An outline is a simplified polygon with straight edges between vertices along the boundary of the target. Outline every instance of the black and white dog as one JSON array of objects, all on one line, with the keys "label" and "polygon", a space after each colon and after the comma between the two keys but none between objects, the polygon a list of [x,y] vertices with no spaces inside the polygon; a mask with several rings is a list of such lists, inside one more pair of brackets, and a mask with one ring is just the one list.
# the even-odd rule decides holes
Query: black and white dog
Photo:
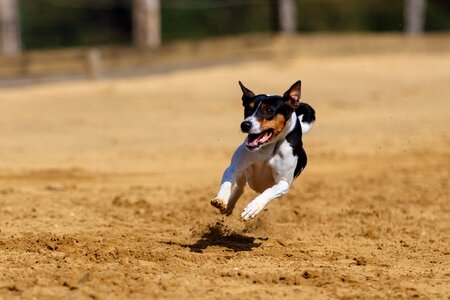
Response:
[{"label": "black and white dog", "polygon": [[300,103],[301,87],[301,81],[297,81],[282,96],[278,96],[262,94],[256,95],[239,81],[243,94],[242,98],[245,118],[240,126],[243,133],[248,133],[244,143],[240,145],[234,153],[230,165],[225,171],[222,178],[220,190],[211,203],[223,213],[228,215],[232,213],[236,203],[243,193],[246,182],[255,191],[261,194],[248,204],[240,216],[245,220],[254,218],[270,201],[287,193],[294,179],[300,174],[307,164],[307,157],[303,147],[302,134],[310,130],[315,120],[315,111],[311,106],[305,103]]}]

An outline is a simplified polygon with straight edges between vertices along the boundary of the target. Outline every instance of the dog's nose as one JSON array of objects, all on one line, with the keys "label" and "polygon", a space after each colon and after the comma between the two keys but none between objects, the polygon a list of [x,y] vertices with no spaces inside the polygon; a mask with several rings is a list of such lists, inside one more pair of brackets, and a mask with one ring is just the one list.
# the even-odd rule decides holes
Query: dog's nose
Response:
[{"label": "dog's nose", "polygon": [[243,132],[249,132],[250,128],[251,130],[252,124],[250,121],[245,121],[243,122],[242,122],[240,126],[241,126],[242,133]]}]

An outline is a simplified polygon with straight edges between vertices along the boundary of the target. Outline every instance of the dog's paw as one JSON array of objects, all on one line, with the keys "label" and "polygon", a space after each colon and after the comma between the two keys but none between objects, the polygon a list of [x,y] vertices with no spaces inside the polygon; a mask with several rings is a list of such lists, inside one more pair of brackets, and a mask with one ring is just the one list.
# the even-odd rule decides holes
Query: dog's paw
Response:
[{"label": "dog's paw", "polygon": [[216,198],[210,201],[211,205],[217,208],[223,214],[227,213],[227,204],[222,200],[218,198]]},{"label": "dog's paw", "polygon": [[241,218],[245,221],[246,221],[253,218],[257,215],[263,210],[267,203],[265,201],[257,200],[253,200],[253,201],[249,203],[242,213],[241,216]]}]

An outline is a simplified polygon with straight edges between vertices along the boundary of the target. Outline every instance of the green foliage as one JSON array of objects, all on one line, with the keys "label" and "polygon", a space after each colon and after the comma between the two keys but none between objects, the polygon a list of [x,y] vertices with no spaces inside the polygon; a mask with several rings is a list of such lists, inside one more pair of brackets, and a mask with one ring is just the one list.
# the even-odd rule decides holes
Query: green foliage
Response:
[{"label": "green foliage", "polygon": [[[103,44],[110,44],[131,43],[131,19],[129,1],[107,0],[98,0],[94,1],[82,0],[23,0],[19,2],[20,7],[22,34],[25,49],[53,48],[57,47],[78,46],[83,46]],[[91,4],[95,1],[95,5]]]},{"label": "green foliage", "polygon": [[298,14],[298,30],[302,31],[397,31],[402,30],[403,16],[403,0],[393,0],[389,1],[381,0],[370,0],[322,1],[307,1],[297,0]]},{"label": "green foliage", "polygon": [[[162,10],[162,35],[164,40],[170,40],[196,38],[211,36],[239,34],[239,33],[264,32],[270,30],[270,11],[269,6],[263,3],[255,5],[223,6],[211,5],[211,0],[209,4],[205,1],[191,1],[197,4],[189,6],[181,4],[177,6],[175,1],[163,1]],[[166,4],[171,2],[171,6]]]},{"label": "green foliage", "polygon": [[450,0],[434,0],[432,1],[428,1],[426,17],[426,30],[450,30]]},{"label": "green foliage", "polygon": [[[26,49],[115,44],[130,44],[132,39],[131,0],[19,0],[23,40]],[[193,39],[205,37],[269,31],[274,30],[274,20],[276,19],[275,0],[161,0],[162,34],[163,41],[170,41],[182,39]],[[333,31],[401,31],[403,27],[403,0],[297,0],[298,32]],[[450,30],[450,0],[427,0],[426,30]]]}]

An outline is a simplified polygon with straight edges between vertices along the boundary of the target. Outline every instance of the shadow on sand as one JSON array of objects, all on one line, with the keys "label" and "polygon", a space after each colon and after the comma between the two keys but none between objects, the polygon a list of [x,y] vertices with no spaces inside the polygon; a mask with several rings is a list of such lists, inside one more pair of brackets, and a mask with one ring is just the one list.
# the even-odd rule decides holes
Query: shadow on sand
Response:
[{"label": "shadow on sand", "polygon": [[234,232],[228,228],[220,222],[217,222],[216,224],[208,226],[208,230],[202,234],[201,238],[193,244],[181,244],[173,242],[162,242],[170,245],[177,245],[182,247],[189,248],[191,252],[203,253],[203,250],[211,246],[217,246],[229,249],[235,252],[250,251],[254,248],[260,247],[262,243],[255,242],[258,238],[247,236]]}]

